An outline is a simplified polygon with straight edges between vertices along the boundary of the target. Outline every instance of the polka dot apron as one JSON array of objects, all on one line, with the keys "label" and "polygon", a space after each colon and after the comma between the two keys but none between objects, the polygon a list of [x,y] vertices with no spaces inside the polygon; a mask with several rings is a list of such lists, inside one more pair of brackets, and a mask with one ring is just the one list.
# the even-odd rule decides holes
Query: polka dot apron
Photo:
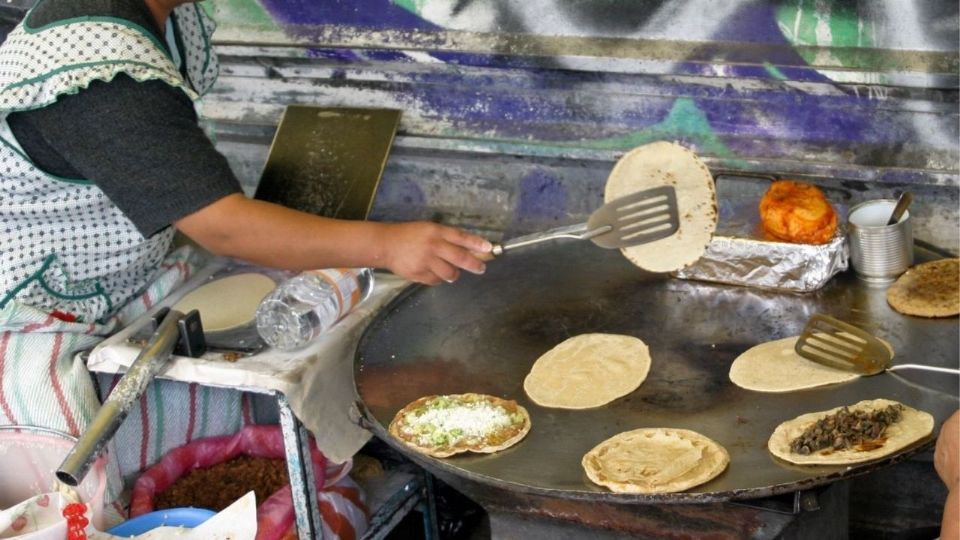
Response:
[{"label": "polka dot apron", "polygon": [[[171,227],[146,239],[98,187],[86,179],[54,177],[37,168],[23,152],[4,119],[9,112],[38,109],[53,103],[61,95],[78,93],[93,81],[110,81],[121,72],[139,81],[161,80],[197,99],[214,84],[219,67],[208,40],[215,25],[195,3],[175,8],[167,34],[176,31],[185,78],[174,59],[149,31],[121,18],[97,17],[67,20],[36,28],[29,26],[29,14],[0,47],[0,305],[0,425],[29,425],[55,429],[76,436],[86,428],[100,404],[91,378],[77,352],[91,348],[105,336],[138,317],[190,275],[193,259],[187,250],[168,253],[173,233]],[[241,401],[237,393],[166,382],[153,384],[117,434],[108,467],[112,477],[106,500],[115,500],[122,487],[120,477],[157,460],[162,453],[193,438],[237,431],[242,421]],[[104,394],[117,379],[102,377]],[[114,505],[118,518],[123,509]]]}]

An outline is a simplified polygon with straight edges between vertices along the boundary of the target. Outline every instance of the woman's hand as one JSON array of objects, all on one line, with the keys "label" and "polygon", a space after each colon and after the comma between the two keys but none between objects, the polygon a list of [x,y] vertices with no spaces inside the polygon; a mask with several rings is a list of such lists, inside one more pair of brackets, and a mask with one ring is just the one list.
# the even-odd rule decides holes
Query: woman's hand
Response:
[{"label": "woman's hand", "polygon": [[379,241],[384,264],[392,272],[407,279],[433,286],[443,281],[452,282],[458,278],[461,270],[465,270],[475,274],[482,274],[485,270],[482,254],[489,253],[492,247],[489,241],[460,229],[428,222],[403,223],[385,224]]},{"label": "woman's hand", "polygon": [[960,411],[956,411],[942,426],[936,444],[934,459],[935,468],[941,478],[950,489],[960,485]]},{"label": "woman's hand", "polygon": [[943,425],[937,440],[934,455],[934,463],[935,469],[940,477],[945,483],[948,490],[948,496],[945,503],[941,529],[941,539],[960,538],[960,411],[956,411]]}]

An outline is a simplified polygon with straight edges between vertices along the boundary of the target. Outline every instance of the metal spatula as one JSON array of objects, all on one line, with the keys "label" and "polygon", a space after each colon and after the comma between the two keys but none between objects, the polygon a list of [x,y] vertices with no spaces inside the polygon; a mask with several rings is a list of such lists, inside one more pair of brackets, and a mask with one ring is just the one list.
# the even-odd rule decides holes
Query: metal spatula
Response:
[{"label": "metal spatula", "polygon": [[891,366],[893,352],[883,341],[860,328],[823,314],[814,314],[809,320],[795,346],[795,351],[802,357],[826,366],[867,375],[872,375],[887,371],[914,369],[946,373],[960,374],[960,370],[917,364],[902,364]]},{"label": "metal spatula", "polygon": [[494,244],[492,255],[500,255],[510,250],[560,238],[583,240],[590,240],[603,248],[620,248],[647,243],[667,237],[675,233],[679,227],[679,219],[675,188],[671,186],[662,186],[638,192],[610,201],[593,212],[586,223],[556,228],[543,232],[515,238],[501,244]]}]

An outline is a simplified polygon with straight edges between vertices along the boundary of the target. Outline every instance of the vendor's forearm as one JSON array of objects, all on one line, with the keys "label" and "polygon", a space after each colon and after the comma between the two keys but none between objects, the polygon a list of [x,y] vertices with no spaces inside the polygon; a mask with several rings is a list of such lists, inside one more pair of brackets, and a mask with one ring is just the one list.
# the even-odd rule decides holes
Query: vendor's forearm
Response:
[{"label": "vendor's forearm", "polygon": [[224,198],[176,222],[178,229],[202,246],[217,255],[233,257],[262,265],[293,270],[340,266],[381,266],[385,263],[380,245],[381,237],[378,230],[383,225],[373,222],[347,221],[324,218],[235,194]]}]

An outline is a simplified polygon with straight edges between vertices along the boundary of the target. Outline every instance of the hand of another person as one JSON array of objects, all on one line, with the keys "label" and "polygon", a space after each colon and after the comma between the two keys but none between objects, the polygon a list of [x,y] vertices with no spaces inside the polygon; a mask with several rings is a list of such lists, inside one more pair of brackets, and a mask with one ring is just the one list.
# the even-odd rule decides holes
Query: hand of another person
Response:
[{"label": "hand of another person", "polygon": [[934,455],[934,465],[937,472],[946,485],[949,493],[945,504],[941,532],[941,539],[956,538],[960,537],[960,411],[956,411],[949,419],[944,422],[937,440]]},{"label": "hand of another person", "polygon": [[453,282],[458,278],[461,269],[476,274],[482,274],[485,270],[482,254],[489,253],[492,248],[491,243],[482,237],[468,233],[460,229],[429,222],[410,222],[406,223],[386,224],[381,240],[385,266],[394,273],[407,279],[429,285],[435,285],[442,281]]}]

